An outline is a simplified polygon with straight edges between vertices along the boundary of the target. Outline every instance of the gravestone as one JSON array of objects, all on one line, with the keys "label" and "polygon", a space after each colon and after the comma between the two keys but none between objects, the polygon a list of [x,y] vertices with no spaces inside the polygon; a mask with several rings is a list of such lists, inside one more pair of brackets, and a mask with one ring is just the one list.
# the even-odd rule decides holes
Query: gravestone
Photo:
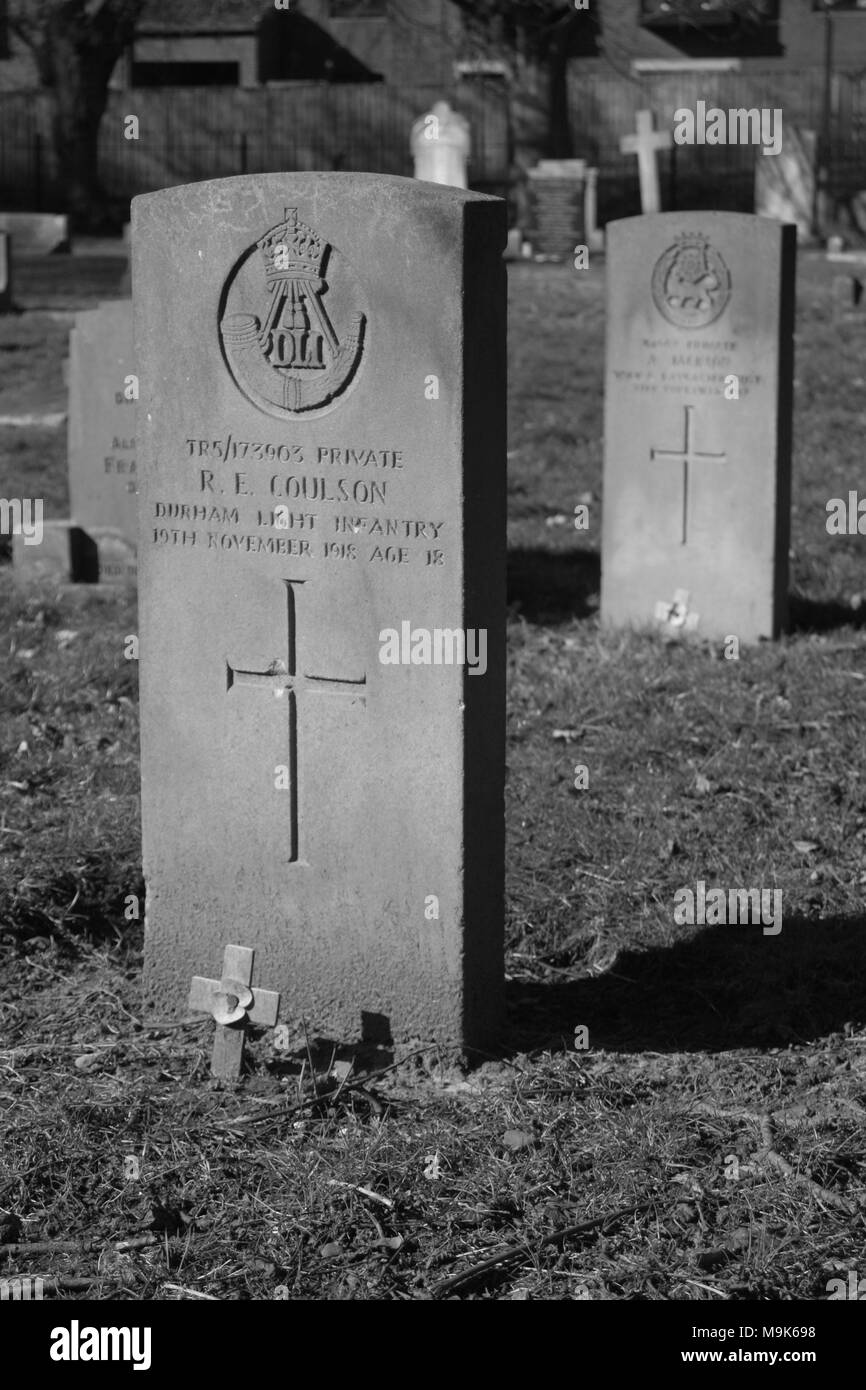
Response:
[{"label": "gravestone", "polygon": [[815,131],[800,129],[786,123],[782,147],[778,155],[757,155],[755,159],[755,212],[761,216],[794,223],[797,227],[799,242],[810,240],[813,214],[814,182],[814,167],[816,138]]},{"label": "gravestone", "polygon": [[34,583],[49,582],[63,584],[71,582],[97,582],[99,577],[97,552],[94,543],[83,530],[67,519],[43,521],[41,537],[37,543],[29,543],[22,534],[13,535],[12,543],[13,575],[14,581],[25,589]]},{"label": "gravestone", "polygon": [[718,640],[733,634],[746,643],[777,636],[786,616],[790,475],[794,299],[795,228],[746,214],[691,212],[624,219],[607,225],[607,333],[601,619],[614,627],[661,624]]},{"label": "gravestone", "polygon": [[671,131],[656,132],[653,127],[652,111],[644,109],[637,112],[636,123],[636,133],[622,137],[620,141],[620,151],[625,154],[637,155],[641,204],[643,214],[659,213],[661,207],[661,197],[656,156],[658,151],[671,148],[673,144]]},{"label": "gravestone", "polygon": [[[371,175],[292,173],[232,178],[159,191],[132,201],[137,360],[141,381],[139,416],[142,801],[146,911],[145,995],[160,1012],[182,1010],[187,979],[205,962],[216,970],[224,942],[244,931],[263,979],[283,996],[283,1015],[333,1037],[434,1038],[483,1047],[495,1037],[502,1007],[505,468],[505,202],[413,180]],[[443,632],[487,635],[486,674],[448,659]]]},{"label": "gravestone", "polygon": [[410,142],[414,163],[414,175],[415,179],[466,189],[467,185],[467,167],[471,149],[469,122],[463,115],[452,109],[447,101],[436,102],[431,111],[418,119],[412,127]]},{"label": "gravestone", "polygon": [[0,314],[11,312],[14,308],[12,290],[12,271],[10,239],[8,233],[0,231]]},{"label": "gravestone", "polygon": [[68,219],[66,215],[21,212],[17,213],[0,211],[0,231],[5,231],[10,235],[15,256],[40,256],[70,249]]},{"label": "gravestone", "polygon": [[100,582],[121,583],[135,582],[138,533],[136,478],[135,400],[127,378],[133,374],[132,303],[127,300],[100,303],[99,308],[77,313],[70,335],[69,369],[68,464],[71,517],[93,539],[98,555]]},{"label": "gravestone", "polygon": [[584,205],[586,178],[586,161],[578,159],[570,160],[543,160],[528,172],[529,181],[530,237],[535,255],[554,259],[572,259],[577,245],[586,244]]}]

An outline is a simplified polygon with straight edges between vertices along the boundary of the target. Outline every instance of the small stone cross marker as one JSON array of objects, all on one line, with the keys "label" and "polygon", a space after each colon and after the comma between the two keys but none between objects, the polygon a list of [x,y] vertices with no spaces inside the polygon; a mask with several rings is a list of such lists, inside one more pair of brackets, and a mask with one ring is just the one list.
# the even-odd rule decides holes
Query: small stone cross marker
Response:
[{"label": "small stone cross marker", "polygon": [[656,159],[656,151],[673,147],[671,132],[655,132],[653,128],[653,118],[650,110],[640,110],[636,117],[637,133],[622,137],[620,141],[620,149],[623,154],[637,154],[642,210],[643,214],[659,212],[661,207],[659,180]]},{"label": "small stone cross marker", "polygon": [[251,988],[254,954],[253,949],[227,944],[224,955],[222,980],[196,976],[192,979],[188,1004],[189,1010],[210,1012],[217,1023],[210,1071],[215,1077],[236,1078],[240,1076],[246,1023],[254,1023],[269,1027],[276,1024],[281,996],[277,992]]}]

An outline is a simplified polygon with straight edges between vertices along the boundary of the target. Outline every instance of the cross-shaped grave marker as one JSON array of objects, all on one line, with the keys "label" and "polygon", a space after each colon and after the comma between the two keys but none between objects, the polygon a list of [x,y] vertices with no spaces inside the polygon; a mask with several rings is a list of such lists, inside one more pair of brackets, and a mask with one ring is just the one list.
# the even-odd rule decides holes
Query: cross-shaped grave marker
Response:
[{"label": "cross-shaped grave marker", "polygon": [[276,698],[288,695],[288,762],[290,809],[290,843],[288,863],[304,863],[300,851],[299,799],[298,718],[298,698],[305,700],[309,694],[336,694],[358,699],[365,705],[366,675],[356,679],[343,679],[297,672],[295,584],[304,584],[304,580],[284,580],[287,596],[287,660],[274,658],[266,671],[238,670],[226,661],[226,688],[228,692],[235,686],[245,685],[270,688]]},{"label": "cross-shaped grave marker", "polygon": [[693,406],[687,404],[684,408],[685,414],[685,442],[682,450],[660,450],[653,447],[649,450],[651,460],[669,460],[683,463],[683,488],[682,533],[681,542],[684,546],[687,542],[687,529],[689,498],[689,466],[694,463],[708,460],[725,463],[728,456],[724,453],[718,454],[702,453],[695,450],[692,445],[692,416]]},{"label": "cross-shaped grave marker", "polygon": [[620,149],[623,154],[637,154],[642,213],[658,213],[661,208],[660,188],[656,158],[656,151],[673,147],[671,132],[654,132],[652,112],[645,109],[638,111],[636,120],[637,132],[620,138]]},{"label": "cross-shaped grave marker", "polygon": [[668,603],[662,600],[657,602],[655,608],[655,617],[657,621],[673,630],[683,629],[687,631],[693,631],[697,628],[699,621],[699,614],[689,610],[688,604],[689,598],[689,592],[682,589],[675,590],[673,603]]},{"label": "cross-shaped grave marker", "polygon": [[240,1077],[246,1024],[253,1023],[272,1028],[276,1023],[280,1000],[279,992],[251,988],[254,954],[253,949],[227,944],[224,954],[222,979],[218,980],[196,976],[192,979],[188,1004],[189,1010],[210,1012],[217,1023],[210,1070],[215,1077],[234,1078]]}]

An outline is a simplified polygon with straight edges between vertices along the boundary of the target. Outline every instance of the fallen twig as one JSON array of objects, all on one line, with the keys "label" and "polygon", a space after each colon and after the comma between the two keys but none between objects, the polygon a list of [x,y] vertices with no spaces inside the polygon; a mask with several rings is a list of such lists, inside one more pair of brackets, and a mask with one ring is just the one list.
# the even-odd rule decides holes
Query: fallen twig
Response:
[{"label": "fallen twig", "polygon": [[645,1201],[606,1215],[601,1215],[583,1222],[554,1231],[533,1244],[526,1242],[516,1245],[502,1247],[483,1260],[433,1286],[431,1293],[434,1298],[440,1297],[467,1282],[474,1279],[500,1265],[513,1263],[545,1247],[565,1241],[598,1228],[604,1231],[607,1227],[628,1216],[647,1209],[653,1205],[651,1201]]}]

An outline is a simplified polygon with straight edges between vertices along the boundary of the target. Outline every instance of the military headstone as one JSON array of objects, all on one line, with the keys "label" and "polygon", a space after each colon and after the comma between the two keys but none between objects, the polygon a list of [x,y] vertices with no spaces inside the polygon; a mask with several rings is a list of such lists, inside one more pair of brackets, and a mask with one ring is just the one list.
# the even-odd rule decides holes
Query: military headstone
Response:
[{"label": "military headstone", "polygon": [[142,195],[132,202],[137,356],[139,371],[140,586],[143,842],[147,889],[145,993],[159,1012],[182,1010],[187,978],[242,928],[266,981],[283,996],[283,1015],[334,1037],[436,1038],[483,1047],[496,1035],[502,1004],[504,701],[504,320],[506,216],[503,201],[411,180],[371,175],[298,173],[224,179]]},{"label": "military headstone", "polygon": [[570,160],[543,160],[528,172],[529,180],[530,238],[534,252],[537,256],[559,260],[573,257],[576,245],[585,243],[584,203],[586,180],[586,161],[577,159]]},{"label": "military headstone", "polygon": [[467,185],[467,168],[471,147],[469,123],[463,115],[452,109],[447,101],[436,102],[431,110],[413,124],[410,143],[414,162],[414,178],[421,180],[465,189]]},{"label": "military headstone", "polygon": [[136,485],[135,386],[133,381],[132,303],[120,299],[77,314],[70,335],[69,367],[68,466],[71,515],[75,523],[93,539],[98,553],[100,582],[122,583],[135,581],[138,528]]},{"label": "military headstone", "polygon": [[691,212],[636,217],[607,224],[607,337],[602,565],[602,620],[616,626],[664,625],[720,640],[732,634],[745,642],[775,637],[785,622],[787,596],[796,228],[745,214]]}]

